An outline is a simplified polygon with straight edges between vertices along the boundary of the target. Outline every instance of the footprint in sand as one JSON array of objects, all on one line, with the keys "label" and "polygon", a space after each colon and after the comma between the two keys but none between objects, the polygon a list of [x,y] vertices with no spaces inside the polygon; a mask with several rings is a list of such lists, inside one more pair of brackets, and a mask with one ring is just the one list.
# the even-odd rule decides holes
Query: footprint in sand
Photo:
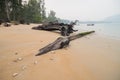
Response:
[{"label": "footprint in sand", "polygon": [[12,61],[15,62],[22,61],[24,59],[22,58],[18,58]]}]

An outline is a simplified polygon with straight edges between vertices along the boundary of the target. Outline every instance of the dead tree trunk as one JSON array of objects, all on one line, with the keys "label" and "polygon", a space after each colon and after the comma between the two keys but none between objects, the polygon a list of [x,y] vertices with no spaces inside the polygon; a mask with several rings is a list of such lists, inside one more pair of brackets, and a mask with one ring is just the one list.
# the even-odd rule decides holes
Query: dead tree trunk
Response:
[{"label": "dead tree trunk", "polygon": [[77,34],[77,35],[66,37],[60,37],[56,39],[58,40],[56,40],[52,43],[40,49],[38,54],[35,55],[38,56],[46,53],[50,51],[60,49],[68,46],[70,41],[71,41],[84,36],[88,34],[90,34],[96,31],[88,31],[90,32],[85,32]]},{"label": "dead tree trunk", "polygon": [[5,7],[7,19],[8,23],[10,20],[10,16],[9,7],[8,2],[9,4],[8,0],[5,0],[5,5],[6,9]]},{"label": "dead tree trunk", "polygon": [[91,31],[87,32],[79,33],[79,34],[68,37],[70,40],[71,41],[84,36],[95,32],[96,31]]}]

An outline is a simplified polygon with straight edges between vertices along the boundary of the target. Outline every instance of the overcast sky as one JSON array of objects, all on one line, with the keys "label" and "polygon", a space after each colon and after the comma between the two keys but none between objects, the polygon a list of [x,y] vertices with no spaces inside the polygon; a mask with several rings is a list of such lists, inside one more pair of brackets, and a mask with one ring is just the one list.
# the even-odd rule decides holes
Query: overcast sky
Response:
[{"label": "overcast sky", "polygon": [[120,0],[45,0],[46,5],[45,5],[47,10],[45,11],[49,12],[50,10],[54,10],[56,12],[56,16],[61,18],[65,19],[76,20],[74,19],[85,21],[85,20],[94,21],[92,20],[96,21],[95,20],[97,21],[102,20],[107,17],[114,15],[120,14]]}]

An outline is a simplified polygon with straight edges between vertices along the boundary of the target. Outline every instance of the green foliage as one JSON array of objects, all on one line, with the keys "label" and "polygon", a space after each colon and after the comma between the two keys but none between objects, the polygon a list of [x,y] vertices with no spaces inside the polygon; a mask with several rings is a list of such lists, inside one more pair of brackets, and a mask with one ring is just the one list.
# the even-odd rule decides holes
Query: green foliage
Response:
[{"label": "green foliage", "polygon": [[46,17],[45,6],[44,8],[45,4],[44,0],[29,0],[29,2],[25,4],[22,4],[22,0],[0,0],[0,19],[4,19],[2,20],[8,19],[12,21],[19,21],[23,20],[27,22],[31,22],[36,23],[42,22],[42,19],[43,21]]},{"label": "green foliage", "polygon": [[5,14],[4,16],[5,12],[5,1],[4,0],[0,0],[0,19],[1,19],[5,18]]},{"label": "green foliage", "polygon": [[19,20],[19,18],[20,18],[22,14],[21,15],[22,7],[22,0],[11,0],[11,6],[12,8],[11,15],[10,15],[12,20],[17,21],[15,20]]},{"label": "green foliage", "polygon": [[0,19],[5,20],[7,19],[11,21],[23,22],[27,22],[38,23],[45,21],[52,22],[57,20],[58,18],[57,19],[55,15],[57,14],[53,11],[54,10],[51,10],[48,16],[49,17],[46,17],[46,13],[45,8],[46,10],[45,5],[45,1],[43,0],[29,0],[29,2],[27,3],[23,3],[22,0],[0,0]]},{"label": "green foliage", "polygon": [[56,13],[52,10],[51,10],[48,16],[47,20],[51,22],[58,20],[57,19],[55,15]]},{"label": "green foliage", "polygon": [[15,25],[19,25],[19,22],[15,21],[11,21],[11,23]]}]

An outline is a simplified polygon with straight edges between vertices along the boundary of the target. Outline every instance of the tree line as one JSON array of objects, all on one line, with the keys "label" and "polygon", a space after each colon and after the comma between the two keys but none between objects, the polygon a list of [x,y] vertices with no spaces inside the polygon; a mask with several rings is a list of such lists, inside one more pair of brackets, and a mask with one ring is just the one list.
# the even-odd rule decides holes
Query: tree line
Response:
[{"label": "tree line", "polygon": [[33,23],[39,23],[45,21],[55,21],[57,18],[55,16],[56,13],[55,12],[51,10],[48,15],[48,18],[46,15],[45,0],[29,0],[28,2],[20,0],[0,0],[0,20],[6,21],[10,21],[8,22],[12,21],[25,22],[23,21]]}]

